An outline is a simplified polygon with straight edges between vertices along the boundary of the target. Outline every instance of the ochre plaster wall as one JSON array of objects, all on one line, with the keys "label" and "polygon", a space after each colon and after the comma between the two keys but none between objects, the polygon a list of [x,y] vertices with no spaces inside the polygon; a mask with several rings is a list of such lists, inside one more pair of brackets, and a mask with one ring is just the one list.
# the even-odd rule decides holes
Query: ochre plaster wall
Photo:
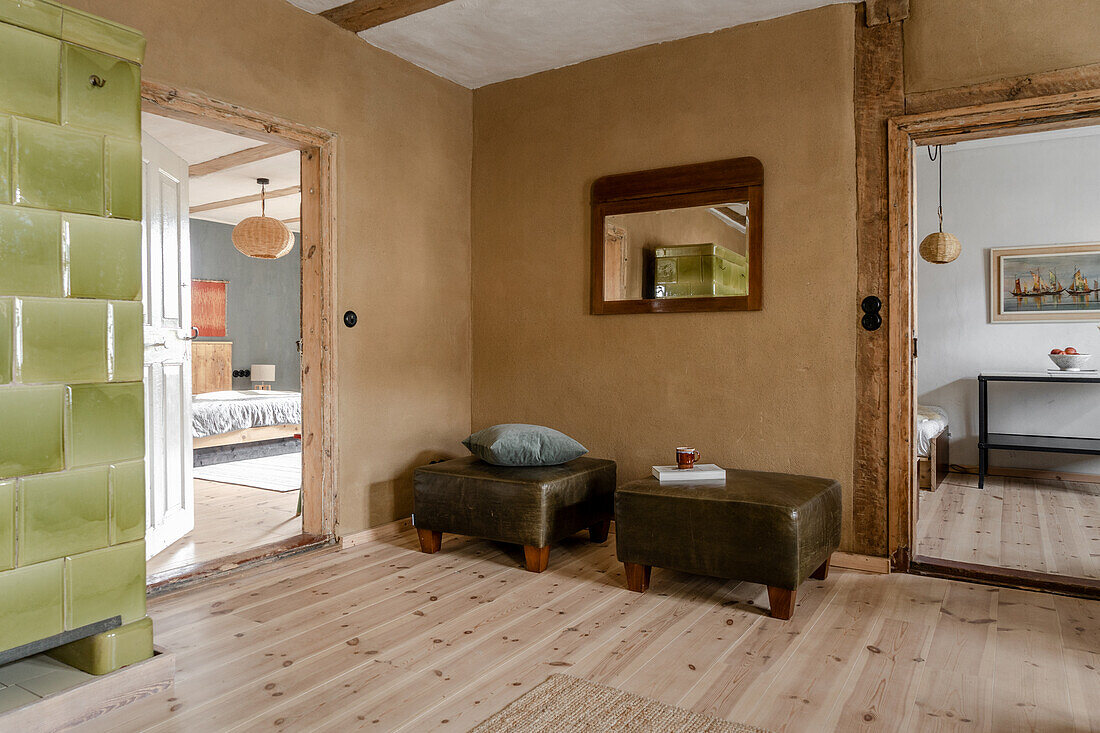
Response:
[{"label": "ochre plaster wall", "polygon": [[354,308],[360,319],[352,331],[340,325],[337,340],[339,530],[344,534],[411,513],[411,468],[455,447],[470,426],[470,202],[472,93],[375,48],[333,24],[279,0],[189,0],[182,2],[139,0],[68,0],[68,4],[142,30],[148,40],[144,79],[178,86],[338,133],[338,314]]},{"label": "ochre plaster wall", "polygon": [[[504,422],[533,422],[559,428],[584,443],[593,455],[618,460],[620,482],[648,475],[652,464],[671,462],[675,445],[694,444],[706,460],[727,466],[832,476],[845,486],[845,538],[850,534],[855,391],[855,181],[852,74],[854,5],[835,6],[632,51],[476,90],[474,95],[473,286],[474,339],[473,428]],[[759,312],[589,316],[589,188],[601,175],[747,155],[757,156],[764,166],[763,310]]]},{"label": "ochre plaster wall", "polygon": [[1100,62],[1100,0],[911,0],[909,17],[904,24],[906,92],[928,91]]}]

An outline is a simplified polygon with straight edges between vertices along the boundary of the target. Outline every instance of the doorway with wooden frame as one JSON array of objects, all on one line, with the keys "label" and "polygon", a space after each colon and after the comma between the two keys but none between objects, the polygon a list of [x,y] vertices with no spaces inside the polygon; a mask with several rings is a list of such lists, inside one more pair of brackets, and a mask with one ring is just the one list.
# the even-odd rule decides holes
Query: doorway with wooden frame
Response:
[{"label": "doorway with wooden frame", "polygon": [[1039,589],[1100,598],[1100,581],[1086,578],[1068,578],[1043,572],[978,564],[922,554],[918,524],[921,491],[916,450],[916,432],[915,265],[914,158],[918,148],[1054,130],[1063,130],[1100,124],[1100,88],[1057,95],[931,111],[893,118],[887,123],[889,177],[889,376],[890,426],[888,520],[889,551],[900,560],[896,569],[937,576],[961,578],[1007,586]]},{"label": "doorway with wooden frame", "polygon": [[[226,133],[259,142],[210,162],[228,165],[243,156],[284,157],[296,150],[300,172],[300,212],[292,225],[300,231],[300,245],[292,251],[300,264],[300,320],[300,394],[296,413],[301,425],[277,425],[266,431],[243,430],[224,433],[237,443],[271,448],[270,443],[296,443],[280,453],[294,449],[292,455],[263,457],[257,460],[301,459],[301,477],[296,518],[283,524],[294,529],[260,537],[255,542],[225,543],[228,551],[212,556],[186,548],[176,554],[193,556],[182,561],[150,563],[148,581],[150,592],[161,592],[253,562],[291,554],[333,543],[336,522],[335,481],[334,307],[335,285],[335,134],[176,88],[143,81],[142,110],[151,123],[162,117],[169,129],[174,121],[207,136]],[[147,421],[149,444],[147,534],[162,545],[181,548],[195,523],[196,502],[191,477],[191,409],[169,409],[174,395],[191,407],[191,348],[197,341],[188,316],[190,306],[162,308],[157,303],[177,301],[175,294],[149,300],[145,339],[158,349],[147,348],[147,399],[152,400]],[[179,301],[190,300],[190,274],[156,266],[164,251],[190,248],[186,226],[167,227],[159,220],[186,219],[196,212],[167,191],[163,182],[177,182],[171,191],[185,190],[189,165],[151,137],[147,136],[147,199],[146,243],[150,288],[157,274],[179,282]],[[236,450],[236,445],[211,446],[203,450]],[[274,430],[292,429],[293,435],[275,435]],[[254,479],[235,482],[258,487]],[[206,340],[207,348],[226,343]],[[253,460],[234,464],[243,468]],[[157,415],[168,421],[161,427]]]}]

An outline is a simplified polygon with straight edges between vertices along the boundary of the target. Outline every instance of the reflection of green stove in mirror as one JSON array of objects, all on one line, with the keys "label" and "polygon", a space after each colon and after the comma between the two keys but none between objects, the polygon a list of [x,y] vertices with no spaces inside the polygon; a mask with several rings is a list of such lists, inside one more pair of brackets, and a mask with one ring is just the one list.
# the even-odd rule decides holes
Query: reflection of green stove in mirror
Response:
[{"label": "reflection of green stove in mirror", "polygon": [[696,297],[711,296],[740,296],[748,294],[748,261],[746,257],[719,245],[708,243],[660,247],[653,251],[653,287],[648,289],[654,298]]}]

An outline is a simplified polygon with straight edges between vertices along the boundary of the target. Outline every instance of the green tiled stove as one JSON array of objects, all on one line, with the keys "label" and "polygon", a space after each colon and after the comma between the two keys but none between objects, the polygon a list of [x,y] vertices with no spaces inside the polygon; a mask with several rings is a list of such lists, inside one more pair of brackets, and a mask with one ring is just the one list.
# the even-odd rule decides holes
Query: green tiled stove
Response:
[{"label": "green tiled stove", "polygon": [[720,245],[705,243],[660,247],[653,252],[655,273],[654,298],[746,295],[748,291],[748,265],[747,258]]},{"label": "green tiled stove", "polygon": [[140,69],[146,43],[140,33],[45,0],[0,0],[0,663],[49,649],[56,658],[91,673],[102,674],[152,656],[152,626],[145,607],[145,506],[141,212]]}]

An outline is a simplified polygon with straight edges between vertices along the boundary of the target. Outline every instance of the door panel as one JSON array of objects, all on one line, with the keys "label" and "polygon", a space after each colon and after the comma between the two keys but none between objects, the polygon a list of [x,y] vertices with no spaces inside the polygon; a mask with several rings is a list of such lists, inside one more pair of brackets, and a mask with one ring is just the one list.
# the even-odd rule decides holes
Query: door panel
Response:
[{"label": "door panel", "polygon": [[194,526],[192,467],[190,340],[190,246],[188,226],[187,163],[150,136],[143,133],[144,269],[146,410],[147,484],[147,557],[151,557],[188,533]]}]

